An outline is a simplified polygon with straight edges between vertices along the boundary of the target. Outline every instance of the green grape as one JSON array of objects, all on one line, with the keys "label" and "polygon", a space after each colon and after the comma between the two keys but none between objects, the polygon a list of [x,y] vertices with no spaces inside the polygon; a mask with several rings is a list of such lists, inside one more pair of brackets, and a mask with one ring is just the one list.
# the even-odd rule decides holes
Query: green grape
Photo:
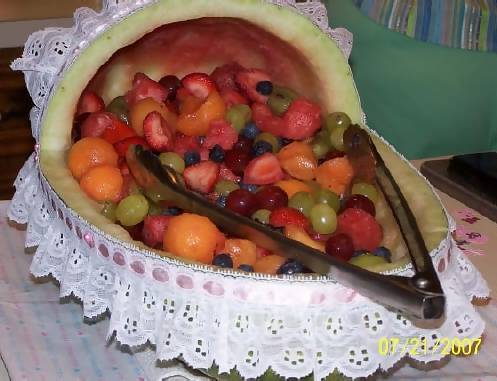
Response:
[{"label": "green grape", "polygon": [[326,204],[329,206],[337,213],[340,208],[340,201],[339,196],[335,193],[328,189],[322,188],[321,187],[316,190],[313,190],[312,195],[314,199],[315,202],[319,204],[319,203]]},{"label": "green grape", "polygon": [[318,159],[322,158],[330,151],[331,147],[330,137],[328,132],[325,130],[321,130],[314,138],[312,142],[312,148],[314,153]]},{"label": "green grape", "polygon": [[149,210],[149,203],[146,198],[142,195],[130,195],[119,202],[116,211],[116,216],[117,218],[123,226],[133,226],[143,221]]},{"label": "green grape", "polygon": [[115,222],[116,220],[116,210],[117,206],[115,203],[109,202],[105,202],[101,211],[101,214],[105,217],[109,219],[110,221]]},{"label": "green grape", "polygon": [[239,185],[232,181],[226,180],[221,180],[216,183],[214,192],[216,193],[223,196],[228,196],[228,194],[235,190],[240,188]]},{"label": "green grape", "polygon": [[275,115],[280,116],[284,114],[288,109],[291,103],[297,98],[298,98],[298,94],[291,89],[279,86],[274,86],[272,94],[269,96],[267,104],[272,111]]},{"label": "green grape", "polygon": [[348,262],[362,268],[367,268],[378,265],[383,265],[388,263],[388,262],[385,258],[377,256],[367,253],[368,254],[364,254],[351,258]]},{"label": "green grape", "polygon": [[124,97],[125,96],[120,96],[113,99],[106,108],[107,111],[112,113],[114,114],[125,123],[128,123],[128,108],[127,103]]},{"label": "green grape", "polygon": [[337,127],[331,131],[330,136],[330,142],[332,146],[333,147],[337,150],[343,152],[345,148],[344,146],[344,142],[343,137],[347,127],[341,126]]},{"label": "green grape", "polygon": [[161,215],[162,211],[162,208],[157,204],[153,202],[150,202],[149,204],[149,208],[148,215],[153,216]]},{"label": "green grape", "polygon": [[330,133],[335,129],[338,127],[343,127],[346,129],[351,123],[351,121],[347,114],[346,114],[342,112],[336,112],[328,115],[325,119],[325,125],[327,129]]},{"label": "green grape", "polygon": [[289,207],[296,209],[300,211],[308,218],[311,210],[315,204],[315,202],[311,195],[307,192],[296,192],[290,199],[288,203]]},{"label": "green grape", "polygon": [[269,223],[269,218],[271,213],[272,212],[266,209],[259,209],[252,215],[252,219],[266,225]]},{"label": "green grape", "polygon": [[277,153],[279,151],[280,147],[280,143],[278,139],[273,135],[270,133],[265,132],[258,134],[253,143],[263,140],[269,143],[270,143],[273,148],[273,153]]},{"label": "green grape", "polygon": [[235,129],[239,132],[244,128],[246,123],[251,120],[252,116],[251,110],[249,106],[244,104],[239,104],[231,107],[228,111],[226,115],[226,119],[232,126]]},{"label": "green grape", "polygon": [[310,210],[310,218],[312,226],[315,231],[320,234],[329,234],[333,233],[336,229],[337,225],[337,218],[336,213],[333,208],[325,204],[317,204]]},{"label": "green grape", "polygon": [[378,200],[379,196],[377,188],[373,185],[368,183],[357,183],[352,186],[351,194],[357,194],[362,195],[368,197],[375,204]]},{"label": "green grape", "polygon": [[159,155],[160,162],[161,161],[162,166],[168,166],[175,170],[177,173],[182,174],[185,168],[185,163],[183,158],[178,154],[174,152],[164,152]]}]

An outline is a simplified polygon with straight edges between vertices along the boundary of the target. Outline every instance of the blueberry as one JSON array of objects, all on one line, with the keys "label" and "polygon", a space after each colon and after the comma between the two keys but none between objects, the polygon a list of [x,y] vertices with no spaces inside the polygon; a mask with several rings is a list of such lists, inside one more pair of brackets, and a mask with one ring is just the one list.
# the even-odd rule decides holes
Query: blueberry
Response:
[{"label": "blueberry", "polygon": [[224,268],[233,268],[233,262],[231,257],[227,254],[219,254],[214,257],[214,258],[212,262],[213,265],[218,266]]},{"label": "blueberry", "polygon": [[241,132],[242,136],[252,140],[255,139],[260,132],[260,131],[255,124],[256,123],[250,122],[248,123],[247,123],[243,130]]},{"label": "blueberry", "polygon": [[257,191],[258,187],[257,185],[251,184],[240,183],[240,188],[243,189],[247,190],[252,193],[255,193]]},{"label": "blueberry", "polygon": [[223,195],[222,195],[218,197],[216,201],[216,205],[222,208],[224,208],[226,205],[226,201],[227,197]]},{"label": "blueberry", "polygon": [[168,216],[175,216],[180,215],[183,211],[182,209],[175,207],[170,207],[163,210],[162,214]]},{"label": "blueberry", "polygon": [[256,91],[261,94],[267,96],[269,96],[273,91],[273,85],[271,81],[261,81],[256,84]]},{"label": "blueberry", "polygon": [[357,250],[353,253],[352,257],[359,257],[357,256],[372,254],[366,250]]},{"label": "blueberry", "polygon": [[391,262],[391,252],[388,248],[381,246],[377,248],[372,252],[373,255],[385,258],[388,262]]},{"label": "blueberry", "polygon": [[277,274],[281,274],[290,275],[304,272],[304,268],[302,264],[294,260],[290,260],[286,262],[278,269]]},{"label": "blueberry", "polygon": [[225,156],[225,152],[223,148],[218,144],[216,144],[210,151],[209,155],[209,159],[213,161],[218,163],[222,163],[224,160]]},{"label": "blueberry", "polygon": [[288,145],[294,141],[292,139],[284,138],[280,138],[280,144],[282,147]]},{"label": "blueberry", "polygon": [[264,140],[259,140],[253,145],[252,150],[253,155],[256,157],[260,156],[268,152],[272,152],[273,148],[271,144],[268,142]]},{"label": "blueberry", "polygon": [[185,165],[188,167],[189,166],[191,166],[200,162],[200,156],[199,152],[195,151],[187,151],[184,156]]},{"label": "blueberry", "polygon": [[239,265],[238,269],[246,272],[254,272],[254,270],[253,266],[246,264],[243,264]]}]

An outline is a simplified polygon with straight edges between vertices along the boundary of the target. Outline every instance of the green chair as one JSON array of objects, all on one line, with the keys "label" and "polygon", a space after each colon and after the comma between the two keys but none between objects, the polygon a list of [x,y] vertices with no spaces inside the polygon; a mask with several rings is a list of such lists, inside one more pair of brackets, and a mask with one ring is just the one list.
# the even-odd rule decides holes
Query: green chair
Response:
[{"label": "green chair", "polygon": [[351,0],[324,0],[332,27],[345,27],[354,34],[354,42],[350,62],[369,126],[377,131],[409,159],[478,152],[497,151],[497,54],[492,52],[482,52],[452,48],[413,39],[380,25],[362,13]]}]

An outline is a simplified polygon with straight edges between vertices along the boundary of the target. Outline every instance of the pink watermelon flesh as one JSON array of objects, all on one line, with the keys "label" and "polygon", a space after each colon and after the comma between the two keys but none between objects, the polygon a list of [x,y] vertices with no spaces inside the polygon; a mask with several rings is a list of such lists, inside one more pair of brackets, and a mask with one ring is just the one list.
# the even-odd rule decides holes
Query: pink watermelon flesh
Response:
[{"label": "pink watermelon flesh", "polygon": [[[138,71],[153,71],[153,79],[158,80],[163,75],[174,74],[180,77],[192,72],[203,72],[210,73],[217,67],[227,63],[236,62],[245,67],[264,69],[271,75],[273,82],[283,84],[298,91],[302,95],[315,101],[321,85],[317,77],[312,71],[309,62],[292,46],[255,25],[242,20],[227,18],[203,18],[199,19],[165,25],[147,34],[133,44],[119,50],[111,58],[98,72],[87,87],[99,94],[105,93],[104,88],[112,84],[106,80],[114,64],[124,69],[117,79],[130,88],[134,74]],[[116,80],[113,76],[112,81]]]}]

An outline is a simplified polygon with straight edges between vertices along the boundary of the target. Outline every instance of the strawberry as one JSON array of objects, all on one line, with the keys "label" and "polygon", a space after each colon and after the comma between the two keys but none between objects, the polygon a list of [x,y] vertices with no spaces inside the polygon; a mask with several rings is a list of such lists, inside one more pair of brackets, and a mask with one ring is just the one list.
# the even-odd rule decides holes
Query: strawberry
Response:
[{"label": "strawberry", "polygon": [[219,174],[219,165],[211,161],[203,161],[199,163],[191,166],[190,166],[185,169],[183,174],[186,185],[191,189],[203,193],[208,193],[212,191],[217,181]]},{"label": "strawberry", "polygon": [[182,86],[190,92],[193,95],[198,98],[202,99],[206,99],[210,93],[216,90],[215,84],[211,78],[207,74],[203,73],[192,73],[185,76],[182,80]]},{"label": "strawberry", "polygon": [[236,74],[244,69],[242,66],[235,62],[234,62],[216,68],[211,75],[211,77],[215,83],[219,91],[222,92],[226,90],[233,90],[238,91],[238,87],[236,83],[235,78]]},{"label": "strawberry", "polygon": [[257,83],[264,81],[272,81],[268,73],[262,70],[258,69],[251,69],[249,70],[244,70],[237,73],[235,78],[236,82],[244,94],[252,101],[262,103],[266,103],[269,97],[258,93],[256,89]]},{"label": "strawberry", "polygon": [[309,228],[310,223],[303,213],[296,209],[288,207],[281,207],[272,211],[269,218],[269,224],[275,227],[284,227],[288,225],[295,225],[304,229]]},{"label": "strawberry", "polygon": [[143,73],[136,73],[134,77],[132,85],[132,89],[127,92],[125,96],[128,106],[131,106],[140,100],[147,98],[152,98],[158,102],[163,102],[167,99],[168,95],[168,90],[161,85],[157,82],[151,79]]},{"label": "strawberry", "polygon": [[148,149],[149,147],[146,141],[142,137],[134,136],[122,140],[114,144],[114,148],[120,157],[125,157],[127,152],[130,145],[142,145],[143,147]]},{"label": "strawberry", "polygon": [[277,136],[285,137],[285,125],[283,119],[279,117],[273,115],[272,111],[266,104],[258,103],[254,103],[252,106],[252,115],[254,122],[259,130],[270,133]]},{"label": "strawberry", "polygon": [[221,120],[216,120],[210,123],[209,128],[207,132],[206,138],[203,144],[203,147],[210,149],[216,145],[220,145],[224,150],[230,150],[238,140],[238,133],[227,121],[219,119]]},{"label": "strawberry", "polygon": [[231,181],[235,182],[239,182],[241,179],[241,177],[236,175],[228,168],[226,166],[223,162],[220,166],[220,168],[219,177],[222,179]]},{"label": "strawberry", "polygon": [[186,88],[182,87],[181,87],[177,90],[176,95],[176,100],[180,102],[182,102],[188,97],[192,96],[192,95]]},{"label": "strawberry", "polygon": [[224,90],[220,93],[223,100],[225,104],[228,109],[234,105],[241,104],[248,104],[248,100],[241,94],[237,91],[233,90]]},{"label": "strawberry", "polygon": [[114,144],[122,140],[133,137],[136,137],[136,131],[130,127],[119,119],[113,115],[112,118],[112,124],[106,128],[101,137],[109,142],[109,143]]},{"label": "strawberry", "polygon": [[143,129],[145,140],[152,150],[162,152],[170,150],[174,145],[174,134],[171,128],[162,116],[158,112],[154,111],[146,116],[143,123]]},{"label": "strawberry", "polygon": [[187,151],[199,151],[200,147],[199,141],[198,141],[197,137],[193,136],[187,136],[180,133],[176,133],[175,138],[175,143],[173,149],[173,151],[183,157]]},{"label": "strawberry", "polygon": [[86,113],[90,113],[102,111],[105,109],[105,104],[101,97],[94,92],[89,90],[85,90],[82,94],[78,103],[77,107],[76,116]]},{"label": "strawberry", "polygon": [[383,234],[381,226],[373,216],[361,209],[355,208],[349,208],[342,212],[338,217],[336,234],[342,233],[348,235],[352,240],[355,250],[363,250],[372,251],[378,247],[379,247],[383,238]]},{"label": "strawberry", "polygon": [[313,136],[317,130],[321,127],[321,111],[320,106],[304,98],[298,98],[291,103],[289,108],[284,115],[283,118],[286,128],[283,137],[295,140],[302,140]]},{"label": "strawberry", "polygon": [[90,137],[100,137],[104,132],[107,128],[111,126],[113,122],[113,118],[114,114],[107,112],[96,112],[88,115],[81,125],[81,138]]},{"label": "strawberry", "polygon": [[157,216],[146,216],[144,220],[143,226],[142,233],[143,242],[150,247],[155,248],[162,248],[164,234],[168,226],[170,220],[172,216],[155,215]]},{"label": "strawberry", "polygon": [[263,185],[275,183],[283,179],[284,175],[277,157],[271,153],[266,153],[251,160],[247,166],[244,173],[244,183],[248,184]]}]

